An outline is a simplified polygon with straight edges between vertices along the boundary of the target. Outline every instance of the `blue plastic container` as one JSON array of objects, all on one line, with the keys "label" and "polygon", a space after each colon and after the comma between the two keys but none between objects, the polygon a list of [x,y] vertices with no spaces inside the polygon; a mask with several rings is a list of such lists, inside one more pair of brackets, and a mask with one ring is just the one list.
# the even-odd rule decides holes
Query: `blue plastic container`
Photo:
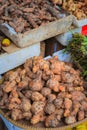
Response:
[{"label": "blue plastic container", "polygon": [[0,114],[0,116],[8,129],[9,130],[24,130],[22,129],[18,127],[17,127],[11,123]]}]

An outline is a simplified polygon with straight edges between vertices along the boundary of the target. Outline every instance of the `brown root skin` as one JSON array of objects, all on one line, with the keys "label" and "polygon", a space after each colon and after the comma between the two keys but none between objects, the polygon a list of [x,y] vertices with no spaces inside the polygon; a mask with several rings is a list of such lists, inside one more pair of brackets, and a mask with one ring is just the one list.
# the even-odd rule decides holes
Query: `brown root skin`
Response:
[{"label": "brown root skin", "polygon": [[30,81],[29,85],[29,89],[33,91],[39,91],[43,88],[41,80],[35,79],[32,81]]},{"label": "brown root skin", "polygon": [[81,106],[80,102],[76,101],[71,102],[74,103],[72,105],[73,109],[71,113],[72,116],[76,116],[78,112],[81,107]]},{"label": "brown root skin", "polygon": [[[65,70],[64,69],[64,62],[61,62],[57,60],[55,60],[50,66],[51,69],[54,74],[61,74],[61,71]],[[52,61],[51,60],[51,62],[52,62]]]},{"label": "brown root skin", "polygon": [[18,84],[18,88],[22,89],[28,86],[28,81],[24,80],[22,82],[21,80]]},{"label": "brown root skin", "polygon": [[38,102],[33,102],[32,107],[31,105],[31,109],[32,113],[36,114],[40,112],[41,111],[43,111],[45,106],[45,102],[43,101],[36,101]]},{"label": "brown root skin", "polygon": [[55,116],[55,114],[52,114],[48,116],[45,121],[45,126],[48,127],[57,127],[59,123],[59,122]]},{"label": "brown root skin", "polygon": [[47,97],[47,102],[51,103],[52,102],[56,99],[56,95],[54,94],[49,94]]},{"label": "brown root skin", "polygon": [[85,115],[84,111],[79,111],[78,114],[78,121],[80,121],[84,119]]},{"label": "brown root skin", "polygon": [[[48,23],[56,20],[60,18],[58,17],[57,13],[59,14],[60,12],[54,7],[56,6],[50,5],[48,4],[46,0],[42,1],[38,0],[33,1],[35,0],[19,1],[21,0],[16,1],[12,0],[8,0],[6,1],[1,1],[0,4],[0,12],[1,16],[5,16],[3,17],[1,17],[0,20],[2,20],[4,24],[4,22],[5,22],[15,29],[16,32],[19,33],[23,33],[32,29],[39,28],[37,27],[42,26]],[[47,8],[48,5],[52,10],[53,11],[48,11]]]},{"label": "brown root skin", "polygon": [[59,92],[59,82],[57,81],[53,78],[52,78],[48,80],[47,83],[47,87],[54,91],[55,92]]},{"label": "brown root skin", "polygon": [[62,0],[51,0],[54,5],[56,4],[61,5],[62,5]]},{"label": "brown root skin", "polygon": [[22,91],[22,92],[26,98],[31,99],[32,93],[32,91],[30,90],[26,90]]},{"label": "brown root skin", "polygon": [[78,91],[74,91],[73,93],[72,91],[72,100],[81,101],[85,99],[86,97],[82,92]]},{"label": "brown root skin", "polygon": [[46,97],[51,94],[51,89],[46,87],[43,87],[41,91],[41,94]]},{"label": "brown root skin", "polygon": [[[86,7],[87,5],[87,1],[83,0],[84,1],[79,1],[75,2],[74,0],[67,1],[65,0],[62,5],[62,8],[67,11],[75,15],[77,18],[79,20],[87,18],[87,11]],[[55,1],[56,0],[54,0],[54,1]]]},{"label": "brown root skin", "polygon": [[23,112],[23,117],[27,120],[29,121],[32,117],[32,113],[29,111],[25,112]]},{"label": "brown root skin", "polygon": [[22,111],[18,109],[13,109],[11,115],[12,119],[16,121],[16,120],[23,119]]},{"label": "brown root skin", "polygon": [[64,117],[66,117],[70,116],[70,112],[71,113],[69,109],[65,109],[64,113]]},{"label": "brown root skin", "polygon": [[15,86],[16,84],[15,80],[11,81],[13,82],[6,82],[5,86],[3,87],[3,91],[7,93],[11,92]]},{"label": "brown root skin", "polygon": [[45,111],[47,114],[51,114],[55,112],[55,105],[51,103],[47,103],[46,108],[45,106]]},{"label": "brown root skin", "polygon": [[38,123],[44,121],[46,117],[44,115],[44,111],[42,111],[34,115],[33,116],[31,119],[31,124],[33,124],[33,125]]},{"label": "brown root skin", "polygon": [[64,105],[66,109],[70,109],[72,106],[72,100],[68,99],[70,98],[65,98],[64,103]]},{"label": "brown root skin", "polygon": [[44,98],[43,95],[38,92],[33,92],[31,97],[32,101],[44,101],[45,100],[45,96]]},{"label": "brown root skin", "polygon": [[[56,56],[50,59],[46,60],[41,57],[35,57],[26,61],[26,62],[23,66],[19,67],[18,68],[8,72],[4,75],[4,80],[2,84],[0,86],[0,100],[1,100],[0,104],[0,108],[7,111],[9,117],[16,121],[19,120],[25,120],[29,121],[33,125],[37,126],[38,123],[44,123],[46,127],[57,127],[59,126],[61,122],[68,124],[72,124],[78,121],[80,121],[86,118],[87,116],[87,97],[85,93],[86,92],[84,88],[83,87],[83,80],[80,76],[79,70],[75,70],[71,64],[62,62],[58,60],[58,57]],[[57,69],[56,71],[57,66],[55,65],[59,65],[59,69],[57,73]],[[51,67],[55,66],[55,68],[53,68]],[[56,70],[55,74],[54,69]],[[68,79],[67,77],[68,74]]]},{"label": "brown root skin", "polygon": [[31,103],[30,103],[29,99],[25,98],[22,99],[21,110],[22,108],[24,112],[30,111],[31,107]]},{"label": "brown root skin", "polygon": [[69,116],[65,118],[65,123],[68,124],[68,125],[76,122],[76,120],[75,116]]},{"label": "brown root skin", "polygon": [[62,108],[63,102],[63,98],[56,98],[54,101],[54,106],[55,104],[56,108],[60,109],[58,108]]}]

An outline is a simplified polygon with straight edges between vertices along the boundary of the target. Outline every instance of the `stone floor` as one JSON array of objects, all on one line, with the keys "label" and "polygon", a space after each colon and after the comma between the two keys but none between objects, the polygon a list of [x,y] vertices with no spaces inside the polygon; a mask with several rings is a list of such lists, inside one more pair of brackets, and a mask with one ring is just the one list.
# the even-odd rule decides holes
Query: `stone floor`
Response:
[{"label": "stone floor", "polygon": [[1,118],[0,119],[0,130],[8,130],[3,122]]}]

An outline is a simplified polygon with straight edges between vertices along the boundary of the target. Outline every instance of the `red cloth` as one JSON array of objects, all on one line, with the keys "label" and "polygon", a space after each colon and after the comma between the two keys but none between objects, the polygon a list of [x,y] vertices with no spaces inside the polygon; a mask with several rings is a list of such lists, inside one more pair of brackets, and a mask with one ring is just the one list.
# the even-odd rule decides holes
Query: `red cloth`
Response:
[{"label": "red cloth", "polygon": [[86,36],[87,36],[87,25],[83,25],[85,26],[82,26],[82,34]]}]

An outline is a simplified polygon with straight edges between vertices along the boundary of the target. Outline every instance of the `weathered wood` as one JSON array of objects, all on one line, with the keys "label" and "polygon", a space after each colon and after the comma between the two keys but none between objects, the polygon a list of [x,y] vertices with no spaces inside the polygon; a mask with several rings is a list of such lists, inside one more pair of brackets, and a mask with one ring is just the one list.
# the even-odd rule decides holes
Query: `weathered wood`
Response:
[{"label": "weathered wood", "polygon": [[17,33],[13,30],[12,30],[13,28],[10,29],[8,25],[4,24],[3,23],[0,27],[0,30],[14,42],[17,46],[22,47],[26,47],[26,46],[34,44],[47,39],[55,36],[59,34],[63,33],[67,30],[68,30],[71,25],[73,21],[73,16],[71,15],[66,17],[53,22],[47,23],[49,24],[44,25],[32,30],[28,31],[23,34],[24,33]]}]

